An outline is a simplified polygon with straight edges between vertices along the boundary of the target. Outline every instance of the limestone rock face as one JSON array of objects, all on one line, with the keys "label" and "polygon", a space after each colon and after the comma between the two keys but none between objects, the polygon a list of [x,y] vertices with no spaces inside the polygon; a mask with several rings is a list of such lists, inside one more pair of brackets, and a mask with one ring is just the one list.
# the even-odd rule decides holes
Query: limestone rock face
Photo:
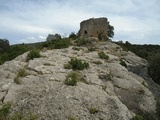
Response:
[{"label": "limestone rock face", "polygon": [[128,72],[129,71],[130,71],[134,73],[139,75],[144,78],[148,77],[148,69],[147,68],[148,64],[146,60],[141,58],[130,52],[127,52],[129,53],[125,56],[121,58],[124,59],[126,61],[127,65]]},{"label": "limestone rock face", "polygon": [[[85,47],[78,47],[79,51],[73,49],[72,50],[73,46],[63,49],[58,49],[42,51],[40,53],[43,57],[34,59],[27,62],[24,61],[28,53],[24,53],[24,54],[11,61],[9,61],[0,66],[0,99],[2,103],[6,103],[12,101],[12,114],[20,111],[24,113],[31,111],[39,116],[39,120],[69,120],[73,119],[80,120],[129,120],[136,114],[142,114],[147,115],[153,119],[158,120],[156,110],[156,105],[160,88],[153,82],[149,82],[146,71],[141,71],[141,68],[136,66],[144,66],[145,70],[148,62],[138,57],[134,54],[129,52],[124,51],[117,45],[113,43],[108,41],[109,42],[98,42],[94,45],[97,51],[90,51]],[[80,70],[76,71],[83,77],[83,81],[79,81],[76,86],[70,86],[65,84],[64,82],[68,74],[74,70],[70,69],[65,69],[63,65],[75,57],[90,64],[88,69]],[[20,69],[24,69],[27,75],[19,78],[21,84],[14,83],[14,79],[17,75]],[[98,56],[98,52],[102,51],[109,56],[109,60],[102,59]],[[127,67],[122,66],[119,62],[123,59],[127,65]]]}]

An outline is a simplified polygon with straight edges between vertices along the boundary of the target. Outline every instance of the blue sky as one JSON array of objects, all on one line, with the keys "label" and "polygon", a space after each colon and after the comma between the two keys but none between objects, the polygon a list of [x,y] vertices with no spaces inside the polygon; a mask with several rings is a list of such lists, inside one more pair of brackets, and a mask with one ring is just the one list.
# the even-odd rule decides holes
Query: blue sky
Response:
[{"label": "blue sky", "polygon": [[79,0],[19,0],[0,0],[0,38],[7,38],[10,42],[10,44],[25,43],[37,42],[41,41],[45,41],[48,34],[53,34],[58,33],[65,37],[69,35],[72,31],[73,32],[77,33],[80,27],[80,22],[90,18],[107,17],[111,24],[115,29],[115,35],[113,39],[115,41],[123,40],[124,41],[128,41],[135,44],[160,44],[160,0]]}]

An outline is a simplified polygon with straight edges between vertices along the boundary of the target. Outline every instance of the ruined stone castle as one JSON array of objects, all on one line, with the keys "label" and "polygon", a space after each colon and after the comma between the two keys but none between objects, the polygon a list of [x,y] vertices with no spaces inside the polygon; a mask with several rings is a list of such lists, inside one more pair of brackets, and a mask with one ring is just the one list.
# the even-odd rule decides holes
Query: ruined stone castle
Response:
[{"label": "ruined stone castle", "polygon": [[96,37],[100,39],[106,39],[108,36],[108,29],[109,23],[107,18],[92,18],[81,22],[80,25],[79,36],[82,37]]}]

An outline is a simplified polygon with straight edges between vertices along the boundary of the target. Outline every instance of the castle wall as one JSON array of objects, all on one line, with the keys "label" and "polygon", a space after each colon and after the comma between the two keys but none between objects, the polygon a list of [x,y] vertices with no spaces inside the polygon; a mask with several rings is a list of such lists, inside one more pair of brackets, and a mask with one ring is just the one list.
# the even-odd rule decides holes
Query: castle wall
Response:
[{"label": "castle wall", "polygon": [[97,37],[101,34],[102,37],[107,37],[108,35],[108,23],[109,25],[107,18],[91,18],[93,19],[86,20],[81,22],[80,25],[79,36],[93,37]]}]

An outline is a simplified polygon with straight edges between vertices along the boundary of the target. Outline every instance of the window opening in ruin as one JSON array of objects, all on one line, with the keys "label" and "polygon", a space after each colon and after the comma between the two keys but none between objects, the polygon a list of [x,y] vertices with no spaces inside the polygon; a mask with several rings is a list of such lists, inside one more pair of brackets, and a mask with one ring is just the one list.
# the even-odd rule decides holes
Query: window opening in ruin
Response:
[{"label": "window opening in ruin", "polygon": [[87,31],[85,29],[84,34],[87,35]]}]

